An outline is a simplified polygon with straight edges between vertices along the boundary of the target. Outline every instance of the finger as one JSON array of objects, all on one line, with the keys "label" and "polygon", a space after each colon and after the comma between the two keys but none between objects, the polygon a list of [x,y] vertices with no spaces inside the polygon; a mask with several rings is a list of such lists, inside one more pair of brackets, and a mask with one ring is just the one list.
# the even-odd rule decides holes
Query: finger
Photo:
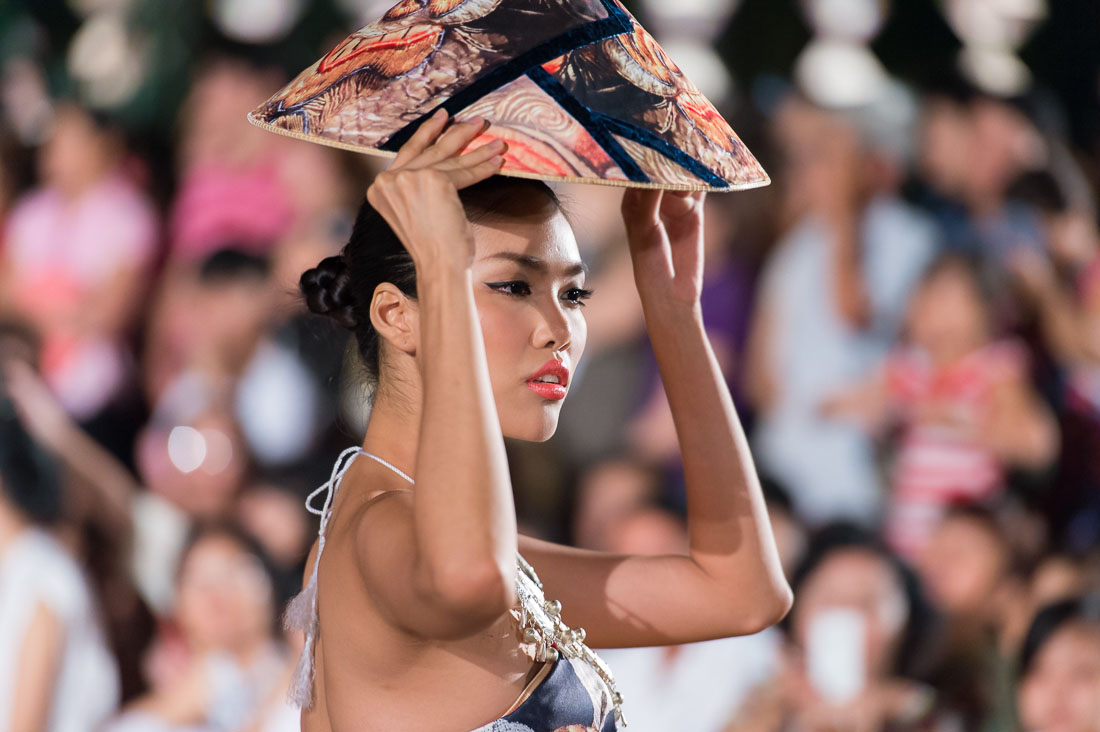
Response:
[{"label": "finger", "polygon": [[463,167],[471,167],[481,163],[495,155],[503,155],[508,149],[507,143],[501,139],[496,139],[461,155],[444,161],[436,166],[447,171]]},{"label": "finger", "polygon": [[628,234],[640,227],[650,228],[658,225],[658,211],[661,203],[663,190],[657,189],[637,189],[631,188],[624,193],[621,206],[621,211]]},{"label": "finger", "polygon": [[403,166],[423,152],[437,137],[447,124],[449,116],[445,108],[440,107],[437,111],[423,121],[413,134],[400,149],[391,167]]},{"label": "finger", "polygon": [[503,166],[504,160],[503,155],[495,155],[486,160],[473,166],[459,168],[446,172],[457,189],[465,188],[486,179],[499,172]]},{"label": "finger", "polygon": [[454,123],[411,163],[419,168],[430,165],[455,155],[465,148],[469,143],[485,131],[489,125],[489,121],[482,118],[473,118]]}]

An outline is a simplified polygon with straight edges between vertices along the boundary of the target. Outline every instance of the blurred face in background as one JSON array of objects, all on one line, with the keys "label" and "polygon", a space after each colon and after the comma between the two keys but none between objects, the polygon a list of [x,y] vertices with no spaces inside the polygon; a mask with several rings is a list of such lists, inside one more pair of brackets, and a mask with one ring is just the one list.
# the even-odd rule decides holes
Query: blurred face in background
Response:
[{"label": "blurred face in background", "polygon": [[232,536],[213,533],[198,540],[183,558],[177,584],[177,617],[189,645],[194,651],[225,650],[232,651],[245,650],[269,638],[273,609],[273,594],[271,582],[259,558],[250,552]]},{"label": "blurred face in background", "polygon": [[819,613],[838,609],[853,610],[861,616],[865,630],[866,667],[869,677],[885,677],[890,673],[897,647],[908,620],[908,604],[903,586],[894,568],[876,553],[868,549],[852,547],[833,550],[807,578],[798,592],[792,620],[793,636],[797,645],[805,650],[809,645],[808,635]]},{"label": "blurred face in background", "polygon": [[1018,706],[1021,720],[1025,729],[1046,732],[1100,732],[1100,624],[1069,623],[1057,630],[1036,653],[1030,672],[1023,678],[1018,691]]},{"label": "blurred face in background", "polygon": [[229,415],[213,410],[172,428],[147,427],[139,437],[137,449],[138,468],[143,481],[151,491],[166,498],[193,517],[206,519],[227,517],[231,513],[248,471],[247,453],[236,424]]},{"label": "blurred face in background", "polygon": [[781,107],[777,116],[777,141],[784,165],[784,179],[788,194],[787,209],[792,216],[808,212],[820,212],[831,207],[832,199],[839,194],[843,195],[843,187],[851,187],[850,177],[859,173],[863,158],[856,131],[841,118],[796,97],[791,97]]},{"label": "blurred face in background", "polygon": [[949,364],[984,345],[990,338],[989,312],[971,273],[961,265],[944,267],[919,284],[910,302],[907,317],[907,331],[910,344],[926,352],[937,366]]},{"label": "blurred face in background", "polygon": [[77,196],[110,172],[117,163],[121,152],[121,141],[113,134],[99,128],[86,112],[74,106],[60,106],[57,111],[50,137],[41,149],[39,160],[40,175],[47,184],[58,189],[66,196]]},{"label": "blurred face in background", "polygon": [[919,137],[919,166],[921,175],[932,188],[948,197],[960,196],[965,188],[968,161],[971,150],[973,131],[968,115],[962,106],[945,99],[932,97],[925,100],[922,110]]},{"label": "blurred face in background", "polygon": [[1003,541],[985,523],[963,516],[949,516],[936,531],[917,562],[917,570],[924,587],[937,607],[951,615],[977,615],[983,613],[1000,584],[1008,568],[1008,555]]}]

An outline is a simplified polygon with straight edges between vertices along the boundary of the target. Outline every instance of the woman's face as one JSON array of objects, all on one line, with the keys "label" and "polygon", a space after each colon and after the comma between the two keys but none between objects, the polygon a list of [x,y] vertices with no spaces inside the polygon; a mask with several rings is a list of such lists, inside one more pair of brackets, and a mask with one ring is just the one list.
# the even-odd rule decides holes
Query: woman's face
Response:
[{"label": "woman's face", "polygon": [[[585,274],[572,228],[562,213],[547,201],[528,216],[484,220],[473,225],[476,247],[473,269],[474,295],[482,330],[493,393],[504,436],[530,441],[543,441],[554,435],[560,410],[586,343],[587,329],[583,308]],[[538,382],[534,379],[547,365],[554,368]]]},{"label": "woman's face", "polygon": [[1039,650],[1030,673],[1022,680],[1018,694],[1020,715],[1025,729],[1047,732],[1100,732],[1100,628],[1094,625],[1071,624],[1056,631]]},{"label": "woman's face", "polygon": [[888,674],[894,651],[908,620],[908,608],[904,589],[893,568],[875,553],[858,547],[834,549],[806,579],[800,591],[792,619],[792,628],[796,641],[801,648],[808,648],[814,619],[820,612],[842,608],[855,611],[863,618],[867,636],[861,640],[866,653],[865,663],[869,673],[879,675]]},{"label": "woman's face", "polygon": [[199,540],[184,557],[177,583],[177,617],[192,648],[207,650],[212,648],[231,649],[264,641],[268,636],[273,605],[273,593],[270,580],[258,558],[244,549],[235,539],[214,534]]}]

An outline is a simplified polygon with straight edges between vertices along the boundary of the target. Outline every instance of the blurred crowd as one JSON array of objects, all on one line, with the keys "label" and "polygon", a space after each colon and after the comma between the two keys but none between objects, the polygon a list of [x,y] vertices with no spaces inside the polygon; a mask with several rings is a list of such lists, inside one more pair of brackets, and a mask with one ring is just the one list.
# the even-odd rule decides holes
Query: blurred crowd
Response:
[{"label": "blurred crowd", "polygon": [[[769,189],[707,197],[703,311],[710,338],[748,432],[795,604],[784,624],[754,636],[672,647],[602,650],[618,679],[631,729],[700,731],[1027,730],[1100,732],[1100,234],[1096,192],[1100,162],[1043,120],[1056,99],[990,94],[960,75],[917,89],[893,82],[868,103],[840,108],[822,104],[794,85],[732,111],[729,118],[774,178]],[[227,55],[204,61],[179,112],[167,161],[151,156],[113,116],[70,97],[51,100],[39,143],[30,146],[0,124],[0,716],[0,731],[297,731],[299,714],[284,699],[302,640],[280,627],[284,603],[297,591],[316,527],[301,501],[324,480],[339,449],[360,442],[370,406],[346,332],[305,314],[295,288],[300,273],[340,249],[379,160],[273,136],[248,125],[244,115],[280,86],[280,71]],[[685,497],[676,434],[634,288],[615,187],[560,188],[591,273],[588,344],[555,437],[543,444],[508,442],[522,532],[593,549],[652,554],[686,552]]]}]

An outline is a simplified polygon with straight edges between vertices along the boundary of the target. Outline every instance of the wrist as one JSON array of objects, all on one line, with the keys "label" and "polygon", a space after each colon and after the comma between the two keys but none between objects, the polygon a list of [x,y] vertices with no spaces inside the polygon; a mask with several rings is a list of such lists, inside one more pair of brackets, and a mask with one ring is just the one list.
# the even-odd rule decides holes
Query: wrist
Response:
[{"label": "wrist", "polygon": [[472,273],[472,258],[453,254],[439,255],[440,256],[418,257],[412,257],[417,276],[418,282],[425,282],[431,280],[459,280],[468,278]]},{"label": "wrist", "polygon": [[648,325],[665,324],[678,328],[695,324],[702,324],[702,313],[700,301],[696,299],[690,302],[677,300],[666,297],[647,297],[643,295],[641,299],[644,317]]}]

